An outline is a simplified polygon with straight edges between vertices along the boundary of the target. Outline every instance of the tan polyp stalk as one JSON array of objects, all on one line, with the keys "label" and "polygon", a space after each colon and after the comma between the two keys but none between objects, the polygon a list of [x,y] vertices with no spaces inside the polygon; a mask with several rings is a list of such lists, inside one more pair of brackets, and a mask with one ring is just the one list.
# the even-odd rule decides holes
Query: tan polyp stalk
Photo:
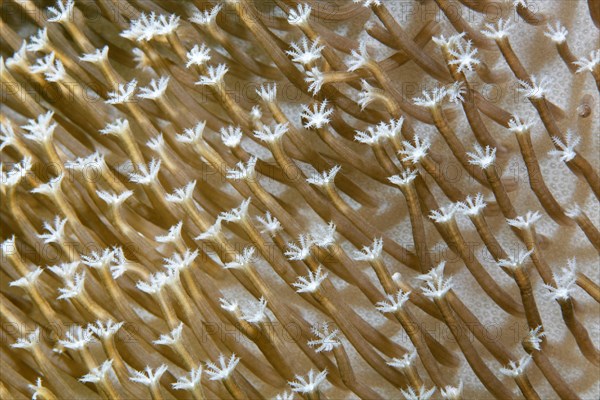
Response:
[{"label": "tan polyp stalk", "polygon": [[113,278],[110,271],[106,266],[100,269],[100,275],[103,283],[116,306],[116,308],[122,318],[128,321],[135,322],[140,324],[138,333],[147,340],[149,340],[149,330],[143,323],[142,319],[133,311],[132,306],[133,304],[123,291],[116,283]]},{"label": "tan polyp stalk", "polygon": [[[211,91],[227,114],[235,123],[242,126],[243,128],[248,129],[251,125],[250,116],[249,118],[248,112],[241,108],[241,106],[232,99],[227,90],[224,80],[223,80],[214,85],[208,85],[209,90]],[[208,75],[208,68],[204,65],[198,65],[194,68],[202,75]]]},{"label": "tan polyp stalk", "polygon": [[[415,348],[420,359],[428,374],[436,386],[441,387],[445,387],[445,380],[442,376],[432,352],[424,339],[423,331],[415,321],[415,319],[405,305],[403,307],[393,313],[400,322]],[[421,387],[422,382],[417,385],[414,385],[419,382],[413,382],[411,369],[416,374],[416,367],[412,364],[407,372],[406,370],[405,372],[409,381],[413,386],[413,388]]]},{"label": "tan polyp stalk", "polygon": [[[108,399],[120,399],[113,385],[107,378],[95,384],[100,388],[102,397]],[[87,346],[85,346],[78,351],[87,369],[91,371],[93,369],[98,367],[98,364],[95,360]]]},{"label": "tan polyp stalk", "polygon": [[583,356],[594,365],[597,367],[600,363],[600,353],[592,341],[587,330],[581,322],[577,318],[575,315],[574,305],[572,300],[570,298],[566,299],[556,299],[560,306],[563,318],[567,327],[574,337],[579,348]]},{"label": "tan polyp stalk", "polygon": [[546,185],[534,151],[529,130],[521,133],[517,133],[516,135],[521,151],[522,156],[528,172],[530,187],[536,195],[541,204],[551,218],[558,223],[562,225],[573,225],[572,220],[566,216],[564,210],[554,197]]},{"label": "tan polyp stalk", "polygon": [[408,208],[416,254],[419,260],[421,273],[426,274],[432,267],[431,259],[429,253],[429,247],[427,243],[427,238],[422,218],[422,214],[420,209],[418,196],[413,183],[411,182],[399,186],[406,200]]},{"label": "tan polyp stalk", "polygon": [[70,222],[73,226],[77,226],[79,229],[74,230],[75,235],[77,236],[81,243],[102,243],[102,240],[97,239],[96,235],[90,232],[77,215],[75,211],[72,207],[66,200],[63,191],[59,187],[54,196],[50,196],[56,205]]},{"label": "tan polyp stalk", "polygon": [[365,340],[356,329],[339,311],[338,307],[326,296],[318,288],[316,292],[311,293],[316,300],[321,304],[342,332],[364,360],[385,379],[393,385],[399,385],[404,388],[406,384],[403,376],[396,371],[391,369],[374,349],[365,342]]},{"label": "tan polyp stalk", "polygon": [[149,198],[154,208],[161,218],[160,220],[165,227],[176,222],[174,208],[171,203],[167,202],[165,198],[166,194],[158,178],[152,180],[149,188],[145,185],[143,185],[145,192]]},{"label": "tan polyp stalk", "polygon": [[576,282],[578,286],[579,286],[593,298],[596,302],[600,303],[600,287],[587,276],[582,273],[578,273]]},{"label": "tan polyp stalk", "polygon": [[[585,357],[595,365],[600,365],[600,354],[592,342],[586,329],[576,317],[574,311],[574,305],[571,299],[556,299],[560,306],[564,322],[574,337],[578,346]],[[525,242],[529,250],[534,250],[530,256],[545,284],[557,288],[556,282],[550,268],[544,258],[538,244],[537,245],[535,230],[533,227],[529,227],[524,230]]]},{"label": "tan polyp stalk", "polygon": [[119,400],[122,398],[118,393],[113,385],[110,381],[110,380],[105,378],[105,379],[100,382],[96,383],[99,387],[102,394],[102,397],[108,400]]},{"label": "tan polyp stalk", "polygon": [[334,347],[333,352],[340,375],[342,380],[346,386],[350,390],[362,399],[381,400],[380,395],[375,392],[367,385],[362,383],[360,378],[359,380],[354,373],[350,360],[347,353],[344,348],[342,342],[339,345]]},{"label": "tan polyp stalk", "polygon": [[[434,303],[423,295],[419,290],[415,290],[413,286],[403,280],[401,275],[399,273],[395,273],[392,278],[396,284],[399,289],[406,293],[410,292],[409,300],[423,311],[432,317],[444,323],[443,317]],[[451,366],[455,366],[456,363],[445,364]]]},{"label": "tan polyp stalk", "polygon": [[[589,162],[577,152],[575,158],[565,163],[573,173],[578,176],[583,176],[593,191],[596,197],[600,199],[600,178]],[[534,98],[528,98],[536,109],[543,124],[550,137],[557,137],[564,143],[565,139],[556,122],[549,108],[549,104],[545,98],[538,99]],[[515,76],[519,79],[526,82],[531,82],[529,75],[512,48],[507,37],[495,40],[506,61]]]},{"label": "tan polyp stalk", "polygon": [[[308,86],[304,80],[304,76],[291,61],[285,53],[280,49],[278,44],[274,39],[271,33],[257,17],[254,5],[247,0],[241,0],[231,5],[234,7],[237,14],[247,28],[256,38],[259,45],[271,58],[275,64],[284,74],[292,84],[301,90],[306,93]],[[359,119],[372,123],[378,122],[380,115],[375,111],[362,112],[358,104],[347,97],[330,85],[322,88],[323,95],[335,102],[341,109]]]},{"label": "tan polyp stalk", "polygon": [[443,114],[442,108],[438,105],[434,105],[429,108],[436,127],[444,139],[454,156],[471,177],[484,186],[489,188],[490,185],[480,170],[476,169],[469,162],[465,148],[457,137],[455,132],[448,123]]},{"label": "tan polyp stalk", "polygon": [[534,330],[539,326],[543,327],[542,319],[539,312],[535,299],[532,286],[528,272],[523,266],[519,265],[511,269],[513,273],[513,277],[519,289],[529,329]]},{"label": "tan polyp stalk", "polygon": [[576,74],[577,66],[574,64],[578,59],[572,52],[566,40],[555,43],[557,51],[560,56],[572,74]]},{"label": "tan polyp stalk", "polygon": [[52,324],[61,320],[58,316],[47,301],[41,294],[37,287],[37,283],[33,283],[27,286],[27,291],[29,295],[40,310],[45,319],[48,324]]},{"label": "tan polyp stalk", "polygon": [[546,355],[543,350],[536,350],[527,339],[529,338],[522,339],[522,345],[525,351],[531,355],[535,364],[540,370],[557,395],[558,395],[561,400],[580,400],[580,397],[572,389],[572,385],[564,381],[564,380],[560,374],[553,365],[550,360]]},{"label": "tan polyp stalk", "polygon": [[126,365],[115,344],[114,335],[109,336],[111,337],[105,338],[101,338],[102,344],[105,351],[109,359],[113,359],[113,368],[117,377],[121,384],[127,388],[131,384],[128,384],[129,380],[129,371]]},{"label": "tan polyp stalk", "polygon": [[377,257],[377,258],[368,261],[375,272],[385,292],[386,293],[392,295],[397,292],[397,287],[385,265],[381,257]]},{"label": "tan polyp stalk", "polygon": [[[327,279],[320,285],[320,291],[323,296],[328,298],[330,302],[335,303],[338,311],[340,313],[339,318],[350,321],[355,330],[360,334],[359,338],[361,337],[381,352],[389,356],[404,355],[406,350],[392,341],[386,336],[369,324],[346,303],[339,300],[339,293]],[[318,263],[311,255],[303,260],[306,265],[314,274],[318,269]],[[324,308],[322,304],[320,308]],[[324,312],[328,311],[325,308]]]},{"label": "tan polyp stalk", "polygon": [[[68,96],[69,100],[68,102],[64,104],[67,108],[63,111],[77,112],[78,111],[83,113],[92,127],[99,129],[103,126],[103,122],[99,117],[106,105],[92,105],[89,100],[82,95],[86,90],[83,86],[72,77],[67,74],[64,79],[54,82],[60,89],[61,93],[64,93],[64,96]],[[69,108],[78,106],[79,110]]]},{"label": "tan polyp stalk", "polygon": [[[469,214],[468,216],[471,221],[475,227],[479,235],[486,247],[489,252],[493,257],[496,262],[503,259],[508,259],[508,255],[503,248],[491,231],[484,216],[483,216],[481,211],[476,214]],[[503,271],[507,271],[503,267]]]},{"label": "tan polyp stalk", "polygon": [[526,400],[540,400],[540,398],[529,380],[525,374],[518,374],[514,379],[521,392]]},{"label": "tan polyp stalk", "polygon": [[[53,363],[44,353],[40,347],[39,343],[30,349],[32,355],[47,381],[51,382],[53,387],[61,390],[56,390],[66,397],[74,396],[72,397],[77,399],[80,392],[72,389],[71,387],[74,383],[65,381],[59,369],[52,367]],[[88,388],[88,394],[92,394],[91,393]]]},{"label": "tan polyp stalk", "polygon": [[114,316],[93,300],[86,291],[84,287],[80,294],[72,299],[73,305],[77,307],[81,311],[83,310],[82,314],[86,316],[86,312],[90,313],[97,320],[106,320],[110,319],[115,320]]},{"label": "tan polyp stalk", "polygon": [[148,390],[150,391],[151,399],[154,400],[163,400],[163,397],[161,391],[161,386],[159,381],[148,386]]},{"label": "tan polyp stalk", "polygon": [[273,338],[273,330],[269,327],[274,325],[269,320],[266,323],[260,322],[256,326],[242,319],[239,311],[235,314],[236,319],[236,323],[241,331],[258,347],[268,361],[274,368],[278,375],[280,375],[284,380],[289,381],[294,380],[294,374],[290,366],[282,353],[280,352],[275,343],[276,338]]},{"label": "tan polyp stalk", "polygon": [[289,284],[293,281],[295,273],[290,267],[288,261],[282,256],[280,252],[273,252],[254,225],[249,221],[247,217],[244,217],[240,223],[244,231],[249,237],[251,242],[255,244],[262,256],[272,267],[275,272],[285,281]]},{"label": "tan polyp stalk", "polygon": [[480,357],[473,345],[463,333],[461,327],[449,305],[444,297],[436,297],[433,299],[443,315],[446,322],[463,353],[467,361],[480,381],[493,396],[500,400],[513,399],[513,395],[490,370]]},{"label": "tan polyp stalk", "polygon": [[[294,375],[289,368],[281,354],[269,339],[269,335],[262,325],[257,328],[240,318],[239,314],[236,314],[237,319],[235,322],[236,328],[240,329],[249,339],[253,341],[260,350],[265,356],[269,363],[273,365],[274,369],[267,369],[262,366],[257,373],[254,369],[259,367],[259,363],[249,363],[249,369],[251,370],[264,381],[274,385],[280,384],[281,379],[273,375],[278,374],[282,378],[288,380],[293,379]],[[247,359],[246,350],[238,345],[237,341],[228,342],[227,338],[223,341],[233,351],[239,354],[242,359]],[[196,299],[198,303],[204,303],[200,305],[200,311],[202,315],[214,314],[206,304],[208,300],[198,292],[198,295],[202,297]],[[202,332],[201,327],[196,324],[194,313],[187,316],[191,323],[195,334]],[[218,316],[211,319],[217,321]]]},{"label": "tan polyp stalk", "polygon": [[574,218],[574,220],[597,251],[600,252],[600,233],[598,230],[593,224],[587,215],[581,210]]},{"label": "tan polyp stalk", "polygon": [[448,198],[453,202],[458,202],[465,198],[464,194],[461,191],[458,187],[458,185],[454,185],[446,180],[442,175],[442,168],[433,160],[427,155],[419,160],[419,163],[432,178],[446,196]]},{"label": "tan polyp stalk", "polygon": [[489,50],[493,49],[493,42],[488,39],[481,33],[475,29],[462,17],[462,13],[457,11],[453,4],[447,0],[435,0],[436,3],[445,15],[457,32],[462,32],[466,33],[467,38],[473,41],[476,46],[482,49]]},{"label": "tan polyp stalk", "polygon": [[499,83],[503,83],[508,79],[507,74],[502,71],[497,71],[490,68],[486,62],[481,61],[479,65],[475,66],[475,71],[479,78],[484,82],[490,84]]},{"label": "tan polyp stalk", "polygon": [[534,25],[540,25],[546,22],[547,19],[545,15],[541,14],[537,14],[531,10],[530,10],[528,6],[524,6],[520,3],[517,3],[516,8],[517,13],[523,20],[529,24]]},{"label": "tan polyp stalk", "polygon": [[[482,170],[484,173],[488,181],[497,203],[503,215],[507,219],[514,219],[517,217],[517,213],[499,175],[495,163]],[[512,231],[522,240],[524,241],[523,234],[519,229],[511,226]]]},{"label": "tan polyp stalk", "polygon": [[[363,233],[359,230],[349,221],[343,219],[344,215],[332,212],[328,203],[326,202],[312,190],[304,180],[304,174],[297,166],[294,161],[286,155],[279,141],[269,145],[270,149],[278,164],[290,168],[294,176],[302,177],[298,182],[297,188],[303,197],[312,208],[325,220],[329,220],[333,219],[342,235],[346,237],[349,241],[356,245],[364,244],[366,237],[376,237],[381,236],[378,230],[368,229],[369,233]],[[387,242],[384,247],[392,257],[411,268],[418,269],[416,256],[401,246],[394,242]]]},{"label": "tan polyp stalk", "polygon": [[600,93],[600,67],[598,63],[596,63],[596,65],[592,68],[590,72],[596,84],[598,90]]},{"label": "tan polyp stalk", "polygon": [[127,127],[118,137],[125,147],[125,151],[130,158],[133,162],[133,167],[136,172],[139,172],[139,165],[143,165],[145,162],[144,158],[140,149],[134,138],[133,133],[130,127]]},{"label": "tan polyp stalk", "polygon": [[388,106],[388,110],[395,118],[399,118],[400,110],[424,123],[431,124],[434,122],[428,112],[421,107],[419,107],[408,101],[395,88],[386,72],[375,61],[370,60],[365,67],[367,69],[371,72],[383,89],[388,93],[392,102]]},{"label": "tan polyp stalk", "polygon": [[362,173],[373,179],[385,184],[390,184],[383,176],[383,171],[373,167],[371,164],[360,155],[340,141],[339,138],[335,137],[328,127],[324,126],[316,129],[317,132],[322,141],[333,151],[337,154],[339,158],[353,167]]},{"label": "tan polyp stalk", "polygon": [[249,398],[246,393],[242,390],[235,380],[231,374],[226,377],[223,381],[224,386],[231,395],[235,400],[248,400]]},{"label": "tan polyp stalk", "polygon": [[[282,306],[278,301],[278,296],[252,267],[244,269],[245,274],[250,280],[259,290],[269,304],[269,308],[286,332],[291,335],[295,334],[290,328],[298,324],[302,327],[306,325],[303,320],[300,320],[294,313],[290,313],[288,307]],[[297,341],[296,344],[316,367],[320,370],[326,369],[331,372],[328,376],[331,383],[338,387],[342,386],[341,380],[332,362],[321,354],[315,353],[314,349],[310,348],[304,341]]]},{"label": "tan polyp stalk", "polygon": [[[38,394],[38,398],[40,397],[44,400],[59,400],[53,393],[53,392],[46,388],[43,388],[37,392]],[[11,398],[11,396],[9,396],[5,398]]]},{"label": "tan polyp stalk", "polygon": [[528,251],[532,251],[530,257],[533,262],[535,267],[545,284],[556,287],[556,283],[551,269],[544,258],[539,245],[534,227],[530,226],[520,231]]},{"label": "tan polyp stalk", "polygon": [[481,288],[490,296],[493,301],[505,311],[512,315],[518,316],[523,314],[523,309],[522,305],[518,303],[490,276],[477,259],[470,251],[457,225],[456,221],[453,217],[450,221],[444,223],[444,227],[449,237],[451,245],[463,261],[466,266]]},{"label": "tan polyp stalk", "polygon": [[[332,163],[328,161],[306,144],[305,138],[299,135],[299,134],[275,102],[267,102],[267,106],[272,113],[275,120],[279,123],[286,123],[290,124],[288,134],[292,142],[301,153],[314,165],[318,165],[322,168],[333,168]],[[340,178],[340,186],[342,190],[357,201],[366,205],[373,207],[377,205],[376,201],[354,182],[350,179],[342,175]],[[283,172],[288,171],[282,165]]]},{"label": "tan polyp stalk", "polygon": [[459,72],[457,65],[449,65],[453,58],[449,52],[447,46],[443,46],[442,52],[447,64],[449,72],[454,80],[463,84],[465,89],[465,99],[461,103],[463,109],[473,133],[479,144],[483,146],[490,145],[488,146],[496,148],[500,151],[506,152],[506,150],[496,139],[492,137],[481,117],[480,113],[475,104],[475,99],[473,91],[464,72]]},{"label": "tan polyp stalk", "polygon": [[363,272],[359,270],[356,262],[349,257],[341,246],[334,242],[328,249],[315,249],[317,259],[324,265],[333,258],[337,261],[335,264],[339,264],[339,268],[328,265],[328,268],[339,277],[352,285],[356,286],[368,298],[370,302],[375,303],[382,298],[382,293],[366,276]]},{"label": "tan polyp stalk", "polygon": [[386,152],[385,148],[381,142],[377,142],[371,146],[376,159],[379,164],[384,170],[388,176],[392,175],[397,174],[400,170],[397,165],[393,162]]},{"label": "tan polyp stalk", "polygon": [[490,340],[490,338],[494,336],[488,330],[467,307],[454,292],[452,289],[446,295],[446,300],[448,304],[464,324],[463,326],[489,351],[496,360],[503,364],[507,364],[513,357],[511,354],[502,344],[495,340]]},{"label": "tan polyp stalk", "polygon": [[[407,253],[416,258],[416,257],[406,249],[390,239],[388,235],[374,227],[350,206],[345,202],[337,192],[332,182],[331,184],[325,185],[324,189],[329,198],[337,209],[344,215],[353,222],[353,223],[364,235],[374,237],[382,237],[384,240],[384,251],[389,252],[389,247],[392,243],[402,249],[403,252]],[[416,263],[407,264],[401,260],[398,260],[404,263],[409,267],[418,271],[418,258]],[[390,255],[394,256],[391,252]]]},{"label": "tan polyp stalk", "polygon": [[[235,60],[237,64],[243,67],[254,74],[270,80],[278,80],[282,78],[281,74],[277,69],[265,64],[262,64],[245,52],[237,45],[232,42],[227,35],[222,32],[221,28],[213,20],[203,26],[193,25],[198,27],[205,32],[223,47],[231,56]],[[185,54],[182,60],[185,60]]]},{"label": "tan polyp stalk", "polygon": [[444,82],[449,81],[449,76],[442,66],[416,45],[394,18],[384,5],[379,6],[373,5],[370,7],[389,32],[394,40],[394,44],[407,55],[413,59],[413,61],[427,73],[438,80]]},{"label": "tan polyp stalk", "polygon": [[[23,233],[27,238],[36,238],[37,232],[36,230],[27,216],[23,211],[17,201],[15,194],[16,190],[16,186],[12,186],[14,187],[9,188],[7,195],[3,200],[6,201],[5,205],[13,217],[13,218],[17,225]],[[28,272],[27,268],[20,272],[24,275]]]}]

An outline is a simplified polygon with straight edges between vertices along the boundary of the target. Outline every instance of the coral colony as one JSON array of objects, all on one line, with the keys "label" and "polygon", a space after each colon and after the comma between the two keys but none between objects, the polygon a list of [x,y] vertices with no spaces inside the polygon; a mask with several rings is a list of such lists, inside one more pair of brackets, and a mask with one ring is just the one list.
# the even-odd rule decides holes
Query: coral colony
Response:
[{"label": "coral colony", "polygon": [[409,399],[593,399],[600,395],[599,171],[600,1],[408,0],[210,0],[6,0],[1,3],[1,243],[1,319],[0,398],[5,399]]}]

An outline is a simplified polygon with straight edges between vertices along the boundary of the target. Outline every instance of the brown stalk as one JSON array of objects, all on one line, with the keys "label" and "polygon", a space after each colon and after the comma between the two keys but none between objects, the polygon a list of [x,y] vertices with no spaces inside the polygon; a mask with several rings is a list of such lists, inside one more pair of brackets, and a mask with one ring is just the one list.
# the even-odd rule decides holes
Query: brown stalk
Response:
[{"label": "brown stalk", "polygon": [[329,315],[361,356],[367,363],[385,379],[393,385],[400,383],[403,387],[405,385],[403,377],[398,373],[388,367],[383,359],[369,346],[364,342],[364,338],[358,333],[349,320],[342,318],[342,314],[336,304],[331,301],[319,288],[317,291],[311,293],[314,298],[322,305]]},{"label": "brown stalk", "polygon": [[[438,352],[437,350],[430,350],[424,338],[423,332],[415,321],[414,317],[406,307],[400,307],[394,314],[403,327],[405,331],[409,336],[411,341],[415,348],[420,359],[428,374],[436,386],[441,387],[445,387],[445,380],[442,376],[434,357]],[[415,380],[417,379],[411,379],[410,373],[407,372],[407,376],[413,387],[421,387],[422,383]]]},{"label": "brown stalk", "polygon": [[442,52],[446,61],[450,73],[455,82],[459,82],[464,85],[465,93],[465,97],[464,101],[461,101],[461,104],[473,133],[478,142],[483,146],[489,145],[490,147],[501,148],[497,140],[493,138],[484,123],[475,104],[474,90],[470,86],[467,78],[464,72],[459,72],[457,66],[448,63],[453,59],[448,50],[447,46],[443,46]]},{"label": "brown stalk", "polygon": [[476,258],[470,251],[453,217],[448,222],[443,224],[444,228],[447,232],[449,236],[449,241],[482,289],[490,296],[493,301],[505,311],[510,314],[518,316],[523,314],[523,306],[515,301],[487,272]]},{"label": "brown stalk", "polygon": [[496,340],[489,340],[494,335],[488,331],[488,330],[460,299],[453,290],[449,290],[446,296],[446,300],[448,304],[454,312],[463,323],[466,328],[484,347],[497,361],[503,364],[507,364],[513,358],[509,350],[504,347]]},{"label": "brown stalk", "polygon": [[531,140],[530,130],[527,129],[521,132],[516,132],[516,136],[521,152],[525,164],[528,172],[530,186],[544,209],[553,220],[562,225],[572,225],[572,221],[566,216],[564,210],[556,200],[548,188],[544,180]]},{"label": "brown stalk", "polygon": [[577,274],[577,278],[576,282],[578,286],[579,286],[591,296],[595,301],[600,303],[600,286],[593,281],[587,276],[580,272]]},{"label": "brown stalk", "polygon": [[465,197],[459,187],[459,185],[454,185],[442,176],[442,169],[441,165],[437,164],[428,154],[419,160],[419,164],[424,168],[427,173],[435,182],[442,191],[447,197],[450,201],[455,202],[459,201]]},{"label": "brown stalk", "polygon": [[516,10],[519,15],[523,20],[529,24],[534,25],[540,25],[546,22],[547,18],[543,14],[539,14],[532,11],[528,7],[523,5],[519,3],[516,6]]},{"label": "brown stalk", "polygon": [[[403,250],[400,251],[407,253],[416,258],[413,254],[403,247],[390,239],[389,236],[372,225],[366,220],[362,216],[346,203],[336,190],[334,184],[324,186],[325,192],[336,208],[352,222],[363,234],[378,237],[382,237],[384,240],[384,250],[395,258],[397,258],[388,249],[393,246]],[[413,263],[407,264],[402,262],[411,268],[416,269],[419,267]]]},{"label": "brown stalk", "polygon": [[431,117],[428,112],[421,107],[416,106],[404,98],[403,94],[398,91],[392,83],[387,73],[383,70],[379,64],[372,60],[364,67],[371,72],[377,81],[386,92],[391,96],[394,101],[394,105],[393,109],[398,110],[392,114],[396,118],[400,117],[399,112],[400,110],[424,123],[431,124],[435,122]]},{"label": "brown stalk", "polygon": [[548,285],[556,286],[553,274],[548,264],[543,256],[537,237],[534,226],[530,225],[524,229],[520,230],[525,244],[527,248],[527,251],[531,251],[530,257],[536,268],[544,283]]},{"label": "brown stalk", "polygon": [[533,360],[560,399],[563,400],[578,400],[580,398],[572,389],[570,384],[564,381],[562,377],[558,371],[554,366],[543,350],[538,347],[540,345],[533,345],[529,339],[529,337],[525,337],[521,342],[524,350],[532,356]]},{"label": "brown stalk", "polygon": [[566,40],[559,42],[555,42],[556,48],[558,53],[572,74],[576,74],[577,66],[574,64],[578,59],[572,52]]},{"label": "brown stalk", "polygon": [[[349,241],[358,246],[368,240],[367,237],[377,237],[382,236],[376,228],[372,229],[370,224],[360,227],[357,231],[354,224],[350,222],[344,214],[339,212],[334,212],[330,209],[331,205],[325,202],[323,198],[316,193],[312,189],[304,179],[305,175],[297,166],[293,160],[286,155],[281,143],[278,141],[268,145],[277,162],[282,168],[286,167],[294,176],[303,177],[297,181],[297,188],[308,203],[325,221],[333,220],[338,228],[341,234],[346,237]],[[416,256],[403,247],[392,241],[390,241],[384,244],[384,249],[393,257],[402,263],[413,269],[418,268],[417,263]],[[343,200],[340,206],[348,207]],[[360,215],[359,219],[364,220]],[[338,196],[337,192],[333,193]],[[332,208],[335,210],[337,206]]]},{"label": "brown stalk", "polygon": [[479,170],[475,169],[470,164],[464,147],[460,141],[444,116],[441,108],[438,104],[429,108],[431,114],[435,125],[447,144],[454,156],[471,177],[481,184],[486,187],[490,187],[491,182],[487,181],[485,176]]},{"label": "brown stalk", "polygon": [[[326,126],[316,129],[316,131],[323,142],[327,144],[331,150],[333,150],[339,158],[369,177],[387,185],[390,183],[383,177],[384,173],[381,169],[371,165],[368,160],[366,160],[352,149],[347,146],[340,138],[335,136]],[[326,168],[330,168],[333,166],[326,166]],[[324,165],[322,164],[313,164],[316,165]]]},{"label": "brown stalk", "polygon": [[[419,355],[426,366],[428,373],[433,374],[440,378],[439,372],[430,355],[434,355],[437,361],[446,365],[453,365],[455,362],[455,356],[444,346],[440,343],[425,330],[422,330],[421,327],[414,323],[414,319],[408,311],[400,314],[394,313],[394,314],[409,336]],[[391,275],[380,256],[369,261],[379,280],[384,290],[388,295],[392,295],[398,292],[398,285]],[[436,379],[430,375],[435,380],[437,385]]]},{"label": "brown stalk", "polygon": [[440,311],[443,315],[446,322],[471,368],[484,386],[498,399],[512,399],[513,395],[498,379],[490,370],[480,357],[476,350],[466,336],[462,334],[462,329],[451,308],[448,303],[446,298],[442,297],[435,297],[434,300]]},{"label": "brown stalk", "polygon": [[[386,336],[365,322],[363,318],[344,302],[339,299],[338,293],[334,286],[326,279],[321,285],[319,290],[321,291],[322,295],[327,297],[331,302],[336,304],[336,307],[342,315],[338,317],[351,322],[358,334],[362,337],[374,347],[385,354],[392,355],[402,354],[406,352],[402,347],[392,341]],[[304,261],[305,265],[314,273],[318,272],[319,265],[313,257],[309,256]]]},{"label": "brown stalk", "polygon": [[531,383],[525,374],[520,374],[514,378],[516,383],[526,400],[539,400],[541,399],[533,387]]},{"label": "brown stalk", "polygon": [[408,208],[411,227],[416,254],[419,260],[421,273],[426,274],[431,269],[432,265],[429,253],[429,248],[422,218],[422,214],[419,205],[419,200],[414,186],[412,182],[407,183],[399,186],[406,200]]},{"label": "brown stalk", "polygon": [[[322,165],[329,170],[331,168],[335,165],[333,165],[322,157],[318,152],[308,150],[303,137],[299,134],[279,107],[275,102],[266,102],[273,115],[275,120],[279,123],[288,124],[289,128],[288,134],[293,143],[298,150],[307,157],[307,159],[314,163],[313,165]],[[340,187],[343,191],[356,200],[369,206],[374,207],[376,206],[375,200],[350,179],[342,175],[340,178]],[[287,170],[282,165],[282,169]]]},{"label": "brown stalk", "polygon": [[370,7],[392,36],[394,40],[394,44],[406,54],[410,56],[414,61],[420,67],[431,76],[442,82],[449,82],[449,76],[447,72],[442,66],[416,45],[394,18],[384,5],[379,6],[373,5]]},{"label": "brown stalk", "polygon": [[579,227],[584,233],[590,242],[599,253],[600,251],[600,233],[586,214],[577,206],[572,212],[571,209],[568,215],[573,218]]},{"label": "brown stalk", "polygon": [[513,277],[519,288],[524,309],[525,309],[525,314],[530,330],[535,330],[538,326],[543,328],[542,319],[538,310],[528,272],[522,265],[517,265],[516,267],[511,269],[513,273]]},{"label": "brown stalk", "polygon": [[[589,162],[578,153],[575,156],[572,160],[566,162],[566,165],[572,170],[574,174],[583,176],[590,186],[596,197],[600,199],[600,178]],[[516,77],[520,80],[531,84],[531,78],[513,50],[507,37],[495,40],[506,61]],[[549,103],[544,97],[538,98],[529,97],[529,100],[536,109],[548,133],[552,137],[556,137],[565,142],[564,136],[558,127],[549,107]]]},{"label": "brown stalk", "polygon": [[[294,335],[294,331],[290,329],[295,326],[306,327],[306,324],[303,319],[301,323],[297,316],[290,312],[289,308],[279,304],[277,295],[255,270],[254,268],[248,268],[244,270],[251,282],[259,288],[261,293],[265,298],[270,306],[270,309],[289,335]],[[335,367],[328,358],[316,353],[309,347],[305,341],[301,340],[296,342],[303,352],[312,362],[315,366],[321,370],[327,368],[330,372],[328,376],[331,383],[337,386],[341,386],[341,378],[337,373]]]},{"label": "brown stalk", "polygon": [[484,216],[480,213],[473,214],[471,212],[468,216],[475,227],[480,237],[485,245],[487,249],[493,257],[496,262],[502,259],[508,259],[508,255],[497,240],[495,236],[491,231],[488,225]]},{"label": "brown stalk", "polygon": [[[255,37],[258,43],[266,53],[270,55],[273,61],[276,65],[296,87],[306,93],[308,85],[304,81],[304,76],[291,61],[274,40],[271,34],[265,26],[255,16],[256,11],[253,5],[247,0],[242,0],[231,5],[235,8],[237,14],[247,28]],[[361,111],[359,106],[330,85],[322,87],[323,94],[328,98],[335,100],[336,105],[349,114],[357,118],[371,123],[375,122],[379,119],[376,113],[372,112],[366,113]]]},{"label": "brown stalk", "polygon": [[340,375],[342,380],[347,387],[360,398],[377,400],[381,399],[380,395],[373,391],[369,386],[362,383],[360,379],[357,379],[352,368],[349,357],[342,344],[340,343],[339,345],[334,347],[333,352]]},{"label": "brown stalk", "polygon": [[567,327],[574,337],[579,348],[583,356],[589,361],[596,366],[600,365],[600,353],[593,343],[586,328],[584,326],[577,318],[575,315],[574,304],[571,298],[566,299],[556,299],[560,306],[563,318]]},{"label": "brown stalk", "polygon": [[[483,169],[484,174],[485,174],[493,193],[497,203],[503,215],[507,219],[515,219],[517,215],[516,211],[499,175],[495,164]],[[511,226],[511,228],[516,235],[523,241],[523,233],[516,228]]]},{"label": "brown stalk", "polygon": [[471,26],[453,6],[453,4],[447,0],[435,0],[436,3],[445,15],[457,32],[464,32],[468,38],[474,42],[479,48],[490,50],[493,48],[493,43],[482,34]]}]

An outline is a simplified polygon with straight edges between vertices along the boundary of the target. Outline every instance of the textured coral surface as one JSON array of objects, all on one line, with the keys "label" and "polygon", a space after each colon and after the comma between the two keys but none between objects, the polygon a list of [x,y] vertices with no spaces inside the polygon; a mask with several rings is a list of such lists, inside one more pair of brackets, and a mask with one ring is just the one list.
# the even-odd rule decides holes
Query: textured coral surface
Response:
[{"label": "textured coral surface", "polygon": [[1,121],[0,397],[55,399],[264,399],[440,399],[594,399],[600,397],[600,231],[600,118],[600,3],[596,1],[390,0],[321,1],[269,0],[74,0],[44,1],[6,0],[1,3]]}]

